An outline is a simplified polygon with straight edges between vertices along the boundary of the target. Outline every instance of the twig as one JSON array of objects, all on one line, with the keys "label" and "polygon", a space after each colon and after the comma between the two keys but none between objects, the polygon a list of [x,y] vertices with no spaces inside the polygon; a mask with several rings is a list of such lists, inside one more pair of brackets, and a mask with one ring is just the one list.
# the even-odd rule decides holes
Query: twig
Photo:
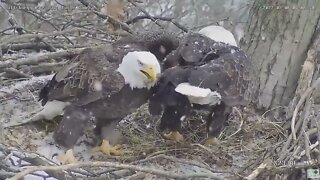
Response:
[{"label": "twig", "polygon": [[8,73],[11,73],[15,75],[15,78],[30,78],[33,76],[24,73],[16,69],[11,67],[12,68],[6,68],[1,71]]},{"label": "twig", "polygon": [[291,122],[291,126],[292,136],[295,141],[297,139],[296,136],[295,124],[298,112],[300,108],[303,104],[307,98],[313,91],[316,88],[320,85],[320,78],[318,78],[312,85],[312,86],[307,89],[301,97],[299,101],[294,110],[293,115]]},{"label": "twig", "polygon": [[242,130],[242,127],[244,123],[244,118],[243,118],[241,113],[238,108],[234,107],[233,109],[235,109],[239,116],[241,120],[239,127],[234,133],[227,137],[229,138],[235,135]]},{"label": "twig", "polygon": [[[310,145],[310,150],[312,150],[318,146],[319,145],[319,141],[315,142],[314,144]],[[306,150],[305,150],[301,151],[301,152],[298,158],[298,159],[302,159],[300,158],[306,154]]]},{"label": "twig", "polygon": [[[189,31],[188,28],[185,27],[179,23],[174,20],[174,18],[167,17],[155,16],[151,16],[153,19],[158,20],[166,21],[170,22],[180,29],[185,32],[188,32]],[[138,22],[139,20],[146,19],[150,19],[150,17],[146,15],[141,15],[143,16],[137,16],[134,18],[130,20],[126,21],[126,24],[132,24]]]},{"label": "twig", "polygon": [[81,53],[85,48],[75,48],[77,49],[72,49],[55,52],[45,53],[37,56],[24,58],[19,59],[14,61],[10,60],[5,60],[7,61],[0,62],[0,70],[1,68],[5,68],[23,65],[34,65],[47,60],[50,59],[55,59],[64,57],[69,56],[73,56]]},{"label": "twig", "polygon": [[265,174],[289,174],[291,172],[295,171],[299,169],[305,169],[314,167],[319,168],[320,166],[320,162],[316,160],[312,160],[310,161],[306,161],[299,163],[293,163],[290,165],[285,165],[278,167],[273,166],[269,166],[265,167]]},{"label": "twig", "polygon": [[307,101],[305,106],[303,121],[304,121],[302,127],[302,131],[304,138],[304,142],[306,155],[309,161],[311,160],[310,151],[311,151],[310,146],[310,142],[309,137],[306,132],[307,125],[310,120],[309,116],[310,114],[311,105],[313,104],[312,102],[312,98],[310,98],[310,101]]},{"label": "twig", "polygon": [[47,37],[53,36],[64,35],[70,33],[77,32],[77,31],[81,32],[92,33],[92,30],[85,29],[81,28],[72,28],[74,29],[70,29],[62,31],[57,31],[49,33],[35,34],[25,34],[17,36],[16,35],[10,36],[0,39],[1,42],[0,47],[1,47],[9,43],[11,43],[17,40],[21,41],[23,39],[39,38],[40,39]]},{"label": "twig", "polygon": [[132,0],[128,0],[130,3],[136,7],[142,12],[150,19],[157,25],[161,28],[164,29],[157,21],[157,20],[152,17],[149,13],[140,6],[133,1]]},{"label": "twig", "polygon": [[267,163],[261,163],[250,175],[245,178],[248,180],[253,180],[257,178],[265,169],[267,167]]},{"label": "twig", "polygon": [[25,72],[29,72],[34,74],[35,73],[39,73],[50,72],[59,70],[62,66],[66,64],[66,62],[59,62],[57,63],[42,63],[38,65],[29,65],[25,67],[21,67],[21,69]]},{"label": "twig", "polygon": [[32,167],[25,170],[8,179],[9,180],[18,180],[23,177],[33,172],[40,171],[44,171],[53,170],[51,171],[60,170],[64,170],[80,168],[87,167],[111,167],[123,169],[128,169],[130,170],[144,172],[152,174],[169,178],[180,179],[197,178],[204,177],[216,179],[217,177],[207,173],[197,173],[186,175],[180,175],[176,173],[169,172],[157,169],[150,168],[132,165],[118,163],[110,162],[89,162],[87,163],[77,163],[65,165],[57,166],[44,166]]},{"label": "twig", "polygon": [[98,11],[95,7],[90,6],[90,2],[89,4],[86,0],[78,0],[79,2],[90,9],[92,9],[92,12],[98,16],[99,17],[103,19],[107,19],[110,23],[119,25],[121,29],[122,29],[132,34],[135,32],[127,25],[127,24],[120,21],[110,16],[105,15],[99,12]]},{"label": "twig", "polygon": [[320,168],[320,162],[312,160],[310,161],[306,161],[299,163],[288,165],[279,166],[279,167],[269,165],[266,163],[264,163],[260,164],[258,168],[253,171],[250,175],[246,177],[247,180],[251,180],[255,179],[262,173],[271,176],[269,175],[282,174],[289,174],[289,173],[299,169],[304,169],[314,167]]},{"label": "twig", "polygon": [[[9,51],[9,50],[16,51],[22,50],[25,49],[29,49],[38,50],[43,49],[49,51],[51,50],[47,44],[43,43],[27,42],[29,43],[24,43],[14,44],[6,45],[2,46],[2,52],[5,53]],[[64,48],[64,45],[60,45],[58,44],[56,45],[52,45],[52,47],[57,48]],[[53,50],[52,52],[54,52]]]}]

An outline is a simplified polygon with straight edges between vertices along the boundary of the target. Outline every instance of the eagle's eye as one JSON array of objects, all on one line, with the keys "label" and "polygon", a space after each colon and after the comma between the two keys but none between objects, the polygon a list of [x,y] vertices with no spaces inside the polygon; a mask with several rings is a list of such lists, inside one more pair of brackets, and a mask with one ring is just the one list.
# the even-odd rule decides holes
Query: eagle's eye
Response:
[{"label": "eagle's eye", "polygon": [[143,66],[144,65],[138,58],[137,62],[138,61],[139,66]]}]

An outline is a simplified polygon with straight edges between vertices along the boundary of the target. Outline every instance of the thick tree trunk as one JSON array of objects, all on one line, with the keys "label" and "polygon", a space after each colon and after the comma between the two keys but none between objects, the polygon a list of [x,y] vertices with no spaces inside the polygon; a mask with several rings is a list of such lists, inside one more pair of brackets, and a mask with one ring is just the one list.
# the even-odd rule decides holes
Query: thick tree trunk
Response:
[{"label": "thick tree trunk", "polygon": [[242,46],[246,50],[253,60],[255,68],[258,74],[259,81],[259,85],[257,90],[259,94],[258,103],[258,107],[269,108],[281,105],[287,105],[294,94],[303,64],[306,57],[306,53],[312,40],[313,34],[316,28],[317,23],[320,16],[320,1],[300,0],[255,0],[249,16],[249,22]]}]

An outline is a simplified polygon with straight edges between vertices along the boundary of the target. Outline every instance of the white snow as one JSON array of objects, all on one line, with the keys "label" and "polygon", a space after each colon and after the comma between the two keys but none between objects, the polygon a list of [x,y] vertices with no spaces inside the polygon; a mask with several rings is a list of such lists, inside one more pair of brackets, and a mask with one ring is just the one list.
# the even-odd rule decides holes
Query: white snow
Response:
[{"label": "white snow", "polygon": [[225,27],[219,26],[211,25],[213,26],[208,26],[202,29],[197,33],[199,33],[210,38],[215,41],[220,42],[221,42],[235,46],[238,46],[234,37],[232,33],[224,28]]},{"label": "white snow", "polygon": [[94,87],[95,91],[102,91],[102,83],[99,81],[95,81],[94,83]]},{"label": "white snow", "polygon": [[186,118],[185,114],[184,117],[183,115],[180,119],[180,121],[184,121]]},{"label": "white snow", "polygon": [[175,89],[175,91],[181,94],[186,95],[191,103],[203,105],[212,105],[219,104],[221,99],[221,95],[217,92],[216,91],[212,91],[208,88],[202,88],[190,85],[189,83],[180,83]]},{"label": "white snow", "polygon": [[10,86],[5,86],[0,88],[0,99],[5,99],[5,101],[0,101],[0,122],[2,122],[4,127],[6,127],[20,124],[28,120],[32,116],[33,112],[39,112],[42,108],[40,104],[37,100],[38,100],[35,90],[39,88],[39,86],[43,86],[48,80],[52,78],[53,75],[47,75],[49,76],[34,77],[28,80],[17,82]]}]

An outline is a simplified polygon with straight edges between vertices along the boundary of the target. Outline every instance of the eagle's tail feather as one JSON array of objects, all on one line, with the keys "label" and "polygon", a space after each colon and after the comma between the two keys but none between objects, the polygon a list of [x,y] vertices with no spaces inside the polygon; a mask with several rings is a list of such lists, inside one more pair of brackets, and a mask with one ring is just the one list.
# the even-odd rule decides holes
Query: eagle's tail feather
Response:
[{"label": "eagle's tail feather", "polygon": [[50,91],[54,86],[57,82],[55,79],[56,75],[54,75],[54,77],[49,81],[47,83],[44,87],[40,90],[39,97],[38,101],[41,101],[42,106],[43,106],[48,102],[49,98],[48,95],[49,97],[49,93]]}]

